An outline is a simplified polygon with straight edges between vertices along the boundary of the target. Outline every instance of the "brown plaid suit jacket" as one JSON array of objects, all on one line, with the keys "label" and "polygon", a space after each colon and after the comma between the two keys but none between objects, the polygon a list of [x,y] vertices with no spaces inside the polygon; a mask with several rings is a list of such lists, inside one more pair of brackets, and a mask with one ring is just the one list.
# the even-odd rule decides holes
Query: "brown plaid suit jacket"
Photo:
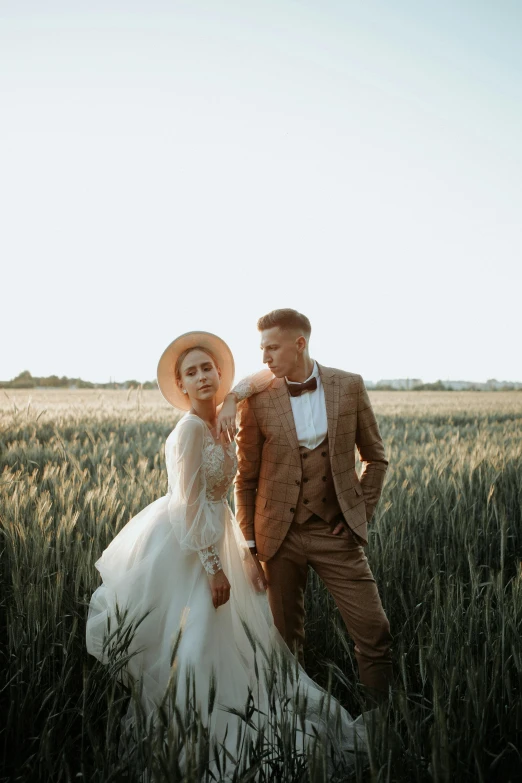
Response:
[{"label": "brown plaid suit jacket", "polygon": [[[255,540],[259,558],[266,561],[273,557],[285,537],[292,522],[298,499],[302,472],[300,453],[290,399],[285,380],[276,378],[267,389],[240,403],[238,414],[238,470],[235,481],[235,513],[246,540]],[[374,413],[361,376],[343,371],[318,365],[325,395],[331,468],[339,505],[348,526],[367,544],[367,526],[381,493],[388,464]],[[360,482],[355,469],[355,449],[356,445],[363,465]]]}]

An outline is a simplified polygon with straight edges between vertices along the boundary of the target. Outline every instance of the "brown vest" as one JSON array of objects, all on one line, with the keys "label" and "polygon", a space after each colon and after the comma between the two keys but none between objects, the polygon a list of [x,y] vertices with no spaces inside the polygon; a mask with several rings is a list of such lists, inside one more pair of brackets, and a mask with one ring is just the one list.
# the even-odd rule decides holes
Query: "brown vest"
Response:
[{"label": "brown vest", "polygon": [[315,514],[325,521],[330,522],[342,514],[337,499],[332,474],[328,448],[328,436],[321,445],[312,450],[302,446],[300,448],[302,471],[302,477],[299,496],[294,517],[294,521],[300,524],[306,521]]}]

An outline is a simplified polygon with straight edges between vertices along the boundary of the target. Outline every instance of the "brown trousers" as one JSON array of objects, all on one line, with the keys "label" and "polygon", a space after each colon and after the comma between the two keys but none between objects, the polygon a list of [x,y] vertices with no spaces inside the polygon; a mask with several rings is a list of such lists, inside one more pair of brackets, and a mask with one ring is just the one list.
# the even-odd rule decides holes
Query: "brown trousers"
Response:
[{"label": "brown trousers", "polygon": [[363,549],[353,534],[347,530],[335,537],[332,532],[337,522],[327,523],[316,516],[301,524],[293,523],[281,546],[273,558],[262,564],[269,584],[268,597],[276,626],[290,648],[297,651],[303,664],[304,621],[304,595],[309,565],[316,571],[335,601],[350,635],[354,642],[360,680],[371,692],[386,692],[392,681],[392,666],[390,648],[392,640],[389,624],[381,603],[376,584]]}]

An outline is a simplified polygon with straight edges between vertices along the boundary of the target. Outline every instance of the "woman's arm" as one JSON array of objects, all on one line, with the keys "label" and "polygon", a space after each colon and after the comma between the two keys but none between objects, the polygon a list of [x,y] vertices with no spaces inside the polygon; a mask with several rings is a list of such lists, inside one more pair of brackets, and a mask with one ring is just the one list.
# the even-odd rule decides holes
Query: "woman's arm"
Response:
[{"label": "woman's arm", "polygon": [[225,398],[217,417],[216,436],[219,437],[222,433],[226,443],[230,443],[234,439],[236,431],[236,422],[237,406],[239,402],[263,391],[271,384],[275,377],[271,371],[266,368],[256,373],[246,377],[238,382]]},{"label": "woman's arm", "polygon": [[180,422],[175,445],[168,455],[167,462],[171,492],[169,503],[169,518],[182,550],[197,552],[208,577],[215,608],[227,602],[230,595],[230,585],[223,571],[216,544],[222,533],[222,527],[216,525],[216,518],[209,506],[206,496],[206,484],[202,462],[205,427],[204,423],[192,418]]}]

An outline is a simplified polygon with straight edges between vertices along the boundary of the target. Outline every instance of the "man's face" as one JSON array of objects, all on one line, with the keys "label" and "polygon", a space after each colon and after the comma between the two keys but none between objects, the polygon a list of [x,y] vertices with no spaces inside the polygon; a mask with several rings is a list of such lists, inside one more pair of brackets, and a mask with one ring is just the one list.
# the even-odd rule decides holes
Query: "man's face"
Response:
[{"label": "man's face", "polygon": [[261,331],[261,348],[263,352],[263,362],[267,364],[276,377],[281,378],[287,376],[291,376],[297,364],[298,359],[302,352],[303,338],[291,330],[284,330],[277,326]]}]

